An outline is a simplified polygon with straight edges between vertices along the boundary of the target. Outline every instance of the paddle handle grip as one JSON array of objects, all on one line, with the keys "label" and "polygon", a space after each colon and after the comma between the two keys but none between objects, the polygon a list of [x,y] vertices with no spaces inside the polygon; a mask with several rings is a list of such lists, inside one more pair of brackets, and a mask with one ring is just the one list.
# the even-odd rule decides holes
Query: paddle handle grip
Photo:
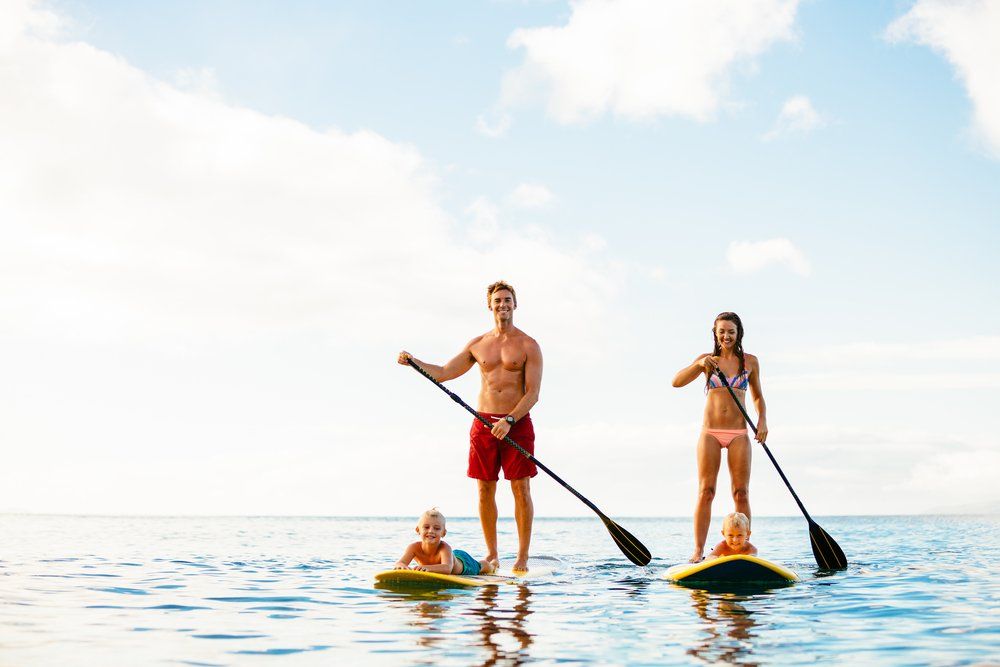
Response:
[{"label": "paddle handle grip", "polygon": [[[768,447],[765,442],[760,442],[765,452],[771,461],[782,480],[790,492],[793,498],[803,514],[808,521],[812,523],[812,519],[799,498]],[[755,435],[758,433],[756,426],[747,412],[743,404],[738,398],[729,383],[724,373],[720,367],[716,367],[716,372],[721,381],[728,391]]]},{"label": "paddle handle grip", "polygon": [[[604,520],[609,520],[598,507],[577,491],[521,446],[508,436],[504,436],[503,441],[512,446],[521,454],[530,460],[539,468],[545,472],[557,482],[574,495]],[[473,416],[487,427],[492,429],[493,424],[474,409],[456,394],[448,389],[419,365],[411,358],[407,358],[407,363],[423,376],[432,382],[448,395],[451,399],[470,412]]]}]

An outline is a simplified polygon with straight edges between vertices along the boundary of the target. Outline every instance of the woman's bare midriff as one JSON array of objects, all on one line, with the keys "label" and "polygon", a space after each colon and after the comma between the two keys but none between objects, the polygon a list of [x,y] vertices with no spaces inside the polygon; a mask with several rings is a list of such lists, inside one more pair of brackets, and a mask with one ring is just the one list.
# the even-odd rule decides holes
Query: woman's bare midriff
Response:
[{"label": "woman's bare midriff", "polygon": [[[746,427],[746,421],[739,409],[734,403],[727,389],[723,387],[709,390],[705,408],[703,426],[707,428],[718,429],[740,429]],[[741,404],[745,405],[745,390],[733,389]]]}]

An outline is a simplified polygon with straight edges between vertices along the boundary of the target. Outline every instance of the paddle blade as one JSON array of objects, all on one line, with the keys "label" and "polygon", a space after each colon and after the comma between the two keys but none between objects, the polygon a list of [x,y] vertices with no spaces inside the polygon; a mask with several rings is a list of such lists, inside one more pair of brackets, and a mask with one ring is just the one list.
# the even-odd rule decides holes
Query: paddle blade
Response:
[{"label": "paddle blade", "polygon": [[651,555],[649,550],[636,538],[623,528],[609,518],[602,516],[602,520],[616,544],[625,556],[634,564],[640,566],[648,565],[651,560]]},{"label": "paddle blade", "polygon": [[810,520],[809,527],[811,545],[814,556],[818,566],[823,569],[834,570],[842,570],[847,568],[847,559],[842,549],[836,542],[824,529],[814,522]]}]

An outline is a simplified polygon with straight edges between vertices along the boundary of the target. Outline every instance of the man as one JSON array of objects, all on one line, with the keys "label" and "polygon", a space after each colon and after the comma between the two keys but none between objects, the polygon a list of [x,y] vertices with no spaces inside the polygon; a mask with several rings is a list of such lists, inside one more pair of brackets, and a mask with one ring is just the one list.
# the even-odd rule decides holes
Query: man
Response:
[{"label": "man", "polygon": [[399,354],[398,363],[405,365],[411,359],[439,382],[457,378],[477,364],[481,373],[481,385],[477,411],[494,425],[490,429],[476,419],[471,428],[468,476],[478,480],[480,520],[487,548],[486,561],[498,562],[496,488],[501,468],[510,482],[515,504],[515,519],[518,531],[519,547],[513,570],[527,571],[529,549],[533,518],[533,505],[530,493],[530,478],[538,474],[535,464],[502,440],[506,435],[534,455],[534,431],[528,411],[538,402],[542,370],[542,354],[536,341],[514,326],[513,316],[517,305],[515,289],[502,280],[487,286],[487,306],[493,312],[494,326],[492,330],[471,340],[458,355],[441,367],[418,360],[405,351]]}]

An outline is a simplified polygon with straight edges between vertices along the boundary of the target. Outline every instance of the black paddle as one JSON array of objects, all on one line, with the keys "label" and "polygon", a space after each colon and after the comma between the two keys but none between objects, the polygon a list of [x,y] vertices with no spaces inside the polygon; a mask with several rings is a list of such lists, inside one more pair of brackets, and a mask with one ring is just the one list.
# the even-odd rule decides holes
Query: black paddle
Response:
[{"label": "black paddle", "polygon": [[[504,436],[504,441],[515,448],[518,452],[533,462],[539,468],[545,472],[561,485],[573,494],[597,514],[604,524],[616,544],[625,556],[633,563],[640,566],[648,565],[651,560],[650,551],[635,537],[604,514],[599,508],[573,488],[508,436]],[[407,358],[407,363],[432,382],[486,426],[492,428],[492,424],[466,403],[457,395],[446,388],[411,359]]]},{"label": "black paddle", "polygon": [[[847,559],[842,549],[830,535],[812,519],[797,495],[769,449],[765,443],[760,443],[806,519],[808,523],[812,549],[816,562],[820,568],[830,570],[841,570],[847,568]],[[721,368],[717,367],[716,372],[739,408],[750,427],[756,436],[758,430],[744,407],[735,394]]]}]

